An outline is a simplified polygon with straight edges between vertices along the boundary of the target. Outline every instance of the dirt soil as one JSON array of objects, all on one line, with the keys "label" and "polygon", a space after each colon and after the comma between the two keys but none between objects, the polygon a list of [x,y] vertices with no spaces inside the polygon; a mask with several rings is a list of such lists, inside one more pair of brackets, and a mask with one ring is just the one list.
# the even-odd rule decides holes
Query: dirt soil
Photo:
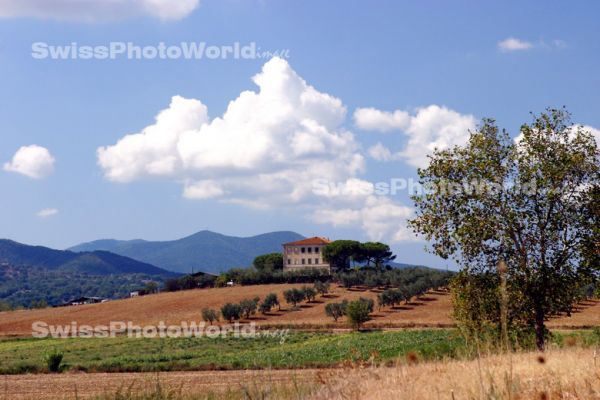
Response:
[{"label": "dirt soil", "polygon": [[[299,310],[294,311],[283,301],[283,291],[291,288],[304,286],[300,284],[279,284],[193,290],[167,293],[114,301],[99,304],[6,312],[0,312],[0,336],[32,336],[32,322],[42,321],[52,325],[67,325],[75,322],[80,325],[106,325],[113,321],[129,321],[138,325],[155,325],[162,321],[168,324],[178,324],[182,321],[201,321],[201,309],[206,308],[219,309],[225,302],[236,302],[257,296],[263,298],[269,293],[276,293],[282,303],[281,311],[276,309],[268,315],[257,315],[249,319],[259,325],[265,326],[289,326],[300,329],[324,329],[347,328],[346,322],[342,319],[336,323],[325,315],[324,308],[327,303],[366,297],[376,299],[378,291],[363,290],[334,287],[331,294],[324,297],[318,296],[315,302],[301,304]],[[375,328],[434,327],[446,327],[453,326],[451,296],[444,292],[431,292],[424,296],[392,309],[375,310],[372,320],[365,326]],[[600,325],[600,301],[589,301],[580,304],[578,310],[569,317],[554,318],[548,322],[550,327],[578,328]]]}]

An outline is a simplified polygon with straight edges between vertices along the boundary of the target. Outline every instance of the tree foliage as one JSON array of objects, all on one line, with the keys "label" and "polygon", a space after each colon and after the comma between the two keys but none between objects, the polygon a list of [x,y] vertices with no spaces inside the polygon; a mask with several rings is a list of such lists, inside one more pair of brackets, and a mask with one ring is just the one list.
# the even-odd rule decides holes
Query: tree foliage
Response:
[{"label": "tree foliage", "polygon": [[284,291],[284,297],[287,303],[292,305],[295,309],[297,306],[297,304],[305,300],[305,294],[304,290],[295,288]]},{"label": "tree foliage", "polygon": [[210,323],[208,324],[213,324],[213,323],[218,321],[219,319],[219,312],[213,309],[206,308],[202,310],[202,317],[204,321]]},{"label": "tree foliage", "polygon": [[427,168],[419,170],[420,181],[428,190],[414,199],[418,215],[411,222],[413,229],[432,243],[432,251],[441,257],[454,259],[468,275],[497,273],[496,267],[502,259],[507,263],[508,291],[523,293],[521,303],[509,305],[524,324],[535,326],[537,348],[544,349],[545,317],[558,313],[570,313],[577,293],[582,286],[597,278],[599,266],[584,262],[584,243],[598,240],[589,210],[592,187],[599,181],[599,153],[592,135],[581,127],[572,125],[568,112],[549,108],[545,113],[534,117],[532,123],[522,125],[518,140],[511,140],[506,131],[501,131],[493,120],[485,119],[465,146],[434,152]]},{"label": "tree foliage", "polygon": [[337,240],[329,244],[323,248],[323,257],[325,261],[329,262],[332,268],[336,270],[346,270],[350,268],[351,263],[356,257],[360,257],[360,242],[351,240]]},{"label": "tree foliage", "polygon": [[342,301],[344,302],[338,303],[328,303],[325,307],[325,312],[327,316],[331,317],[337,322],[339,318],[345,315],[346,313],[346,308],[348,304],[347,300]]},{"label": "tree foliage", "polygon": [[283,255],[280,253],[270,253],[268,254],[260,255],[255,258],[253,262],[254,268],[259,271],[268,271],[283,270]]},{"label": "tree foliage", "polygon": [[223,318],[224,319],[230,322],[234,322],[232,321],[240,319],[242,313],[242,309],[240,305],[238,304],[231,303],[227,303],[221,307],[221,314]]},{"label": "tree foliage", "polygon": [[264,300],[260,305],[260,309],[261,313],[265,314],[271,311],[273,307],[277,306],[281,306],[278,298],[276,294],[275,293],[271,293],[266,296]]},{"label": "tree foliage", "polygon": [[242,300],[239,304],[241,312],[242,315],[247,319],[249,318],[256,313],[260,299],[259,297],[256,297],[252,299],[246,299]]},{"label": "tree foliage", "polygon": [[361,299],[355,301],[349,302],[346,308],[346,315],[351,326],[356,329],[360,329],[363,324],[371,319],[369,315],[372,311],[373,307],[373,301],[370,299],[365,299],[361,298]]}]

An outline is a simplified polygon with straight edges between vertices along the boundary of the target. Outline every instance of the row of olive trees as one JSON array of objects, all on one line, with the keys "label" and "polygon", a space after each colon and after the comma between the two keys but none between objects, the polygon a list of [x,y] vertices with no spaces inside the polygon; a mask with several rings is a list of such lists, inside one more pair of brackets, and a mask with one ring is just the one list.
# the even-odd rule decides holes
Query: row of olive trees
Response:
[{"label": "row of olive trees", "polygon": [[[245,299],[237,303],[226,303],[221,307],[220,312],[214,309],[206,308],[202,310],[202,317],[204,321],[211,323],[217,322],[221,317],[226,321],[232,322],[243,318],[247,319],[254,315],[259,311],[263,314],[268,314],[275,306],[281,311],[281,304],[278,296],[274,293],[269,293],[261,303],[259,296],[252,299]],[[296,308],[298,303],[305,301],[311,302],[315,301],[318,294],[325,297],[330,289],[330,283],[318,281],[312,286],[304,286],[301,288],[295,288],[284,291],[284,297],[286,302]]]},{"label": "row of olive trees", "polygon": [[261,303],[260,298],[256,297],[252,299],[245,299],[237,303],[226,303],[221,307],[220,312],[209,308],[202,309],[202,316],[203,320],[212,324],[213,323],[219,321],[220,316],[226,321],[232,322],[243,318],[248,319],[258,311],[264,314],[268,313],[275,307],[280,305],[279,299],[275,293],[269,293]]},{"label": "row of olive trees", "polygon": [[382,293],[378,294],[377,300],[379,309],[390,306],[391,307],[397,306],[403,301],[407,304],[414,297],[424,295],[428,290],[433,289],[425,282],[420,281],[416,283],[408,286],[394,289],[394,288],[384,290]]},{"label": "row of olive trees", "polygon": [[294,288],[284,291],[284,297],[287,303],[291,305],[295,310],[298,304],[304,301],[311,302],[315,302],[317,294],[324,296],[329,292],[330,288],[330,283],[326,282],[316,281],[313,287],[308,286],[304,286],[301,288]]}]

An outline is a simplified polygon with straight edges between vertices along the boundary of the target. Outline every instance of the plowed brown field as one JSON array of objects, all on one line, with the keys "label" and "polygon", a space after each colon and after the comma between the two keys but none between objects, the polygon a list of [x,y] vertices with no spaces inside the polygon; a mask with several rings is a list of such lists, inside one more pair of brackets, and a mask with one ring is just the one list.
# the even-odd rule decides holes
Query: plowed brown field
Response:
[{"label": "plowed brown field", "polygon": [[[18,311],[0,313],[0,336],[30,336],[32,323],[36,321],[41,321],[54,325],[67,325],[74,321],[80,325],[105,325],[113,321],[129,321],[138,325],[153,325],[163,321],[167,324],[178,324],[182,321],[200,321],[202,308],[212,308],[219,309],[225,302],[235,302],[257,296],[263,298],[270,292],[276,293],[282,303],[282,309],[265,316],[258,314],[251,319],[259,325],[290,325],[297,328],[311,329],[328,328],[347,328],[345,321],[341,320],[336,323],[325,315],[324,308],[327,303],[364,297],[376,298],[377,293],[372,291],[350,290],[339,287],[334,287],[331,294],[326,297],[318,296],[315,303],[302,303],[299,310],[293,311],[283,301],[283,291],[290,288],[304,286],[300,284],[281,284],[193,290],[167,293],[107,302],[100,304]],[[453,325],[451,303],[449,294],[441,292],[434,292],[394,309],[386,308],[380,311],[376,310],[367,327],[397,328],[408,327],[445,327]],[[582,327],[600,325],[600,303],[591,301],[580,304],[580,309],[570,317],[555,318],[548,323],[553,327]]]}]

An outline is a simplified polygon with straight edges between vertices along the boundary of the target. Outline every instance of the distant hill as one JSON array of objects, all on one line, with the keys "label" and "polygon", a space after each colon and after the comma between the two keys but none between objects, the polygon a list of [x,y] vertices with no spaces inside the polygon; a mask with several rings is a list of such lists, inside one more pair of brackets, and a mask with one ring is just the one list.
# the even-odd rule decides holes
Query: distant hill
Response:
[{"label": "distant hill", "polygon": [[19,243],[9,240],[1,239],[0,244],[0,264],[5,264],[17,266],[35,267],[52,270],[66,270],[96,275],[127,274],[133,273],[163,276],[173,276],[171,272],[146,263],[106,251],[79,252],[56,250],[40,246],[32,246]]},{"label": "distant hill", "polygon": [[75,252],[90,251],[108,251],[155,265],[167,270],[184,273],[199,271],[218,273],[233,267],[248,267],[257,255],[273,252],[280,252],[282,243],[303,239],[305,237],[295,232],[285,231],[273,232],[250,237],[233,237],[205,230],[175,241],[147,241],[141,240],[123,241],[108,239],[81,244],[68,249]]},{"label": "distant hill", "polygon": [[170,277],[179,275],[155,266],[105,251],[84,252],[80,253],[50,249],[45,247],[24,245],[10,240],[0,240],[0,302],[7,302],[14,307],[33,307],[46,304],[58,305],[72,298],[82,296],[96,296],[106,298],[120,298],[128,295],[130,291],[139,289],[149,281],[161,282]]}]

